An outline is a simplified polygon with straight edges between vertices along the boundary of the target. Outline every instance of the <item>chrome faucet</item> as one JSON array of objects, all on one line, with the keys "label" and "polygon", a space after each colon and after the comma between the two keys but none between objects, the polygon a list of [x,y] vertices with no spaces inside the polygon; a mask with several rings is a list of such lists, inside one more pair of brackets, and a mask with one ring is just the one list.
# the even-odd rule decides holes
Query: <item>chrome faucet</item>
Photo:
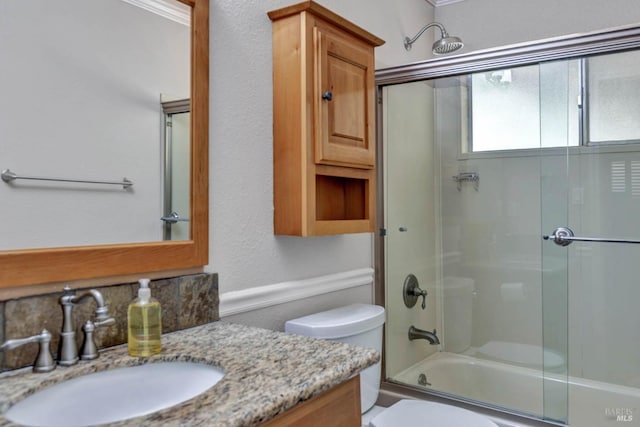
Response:
[{"label": "chrome faucet", "polygon": [[80,358],[84,360],[96,359],[98,356],[97,348],[93,339],[93,333],[96,327],[107,326],[115,323],[115,319],[109,316],[108,307],[105,305],[103,296],[98,290],[92,289],[77,296],[70,287],[66,286],[62,295],[59,300],[63,310],[63,325],[61,333],[60,346],[60,351],[58,363],[64,366],[69,366],[77,363],[79,359],[75,328],[73,324],[72,314],[72,310],[75,305],[79,305],[92,298],[96,301],[97,307],[95,312],[96,316],[95,321],[87,321],[83,327],[85,335]]},{"label": "chrome faucet", "polygon": [[34,372],[49,372],[55,369],[56,366],[50,350],[50,344],[52,336],[48,330],[44,329],[40,334],[25,338],[17,339],[11,339],[4,342],[0,347],[1,351],[14,349],[30,343],[39,343],[39,350],[33,369]]},{"label": "chrome faucet", "polygon": [[409,340],[412,341],[418,339],[424,339],[428,341],[432,345],[436,345],[440,344],[439,339],[436,334],[437,333],[435,329],[431,332],[423,330],[416,328],[412,325],[409,329],[408,334]]}]

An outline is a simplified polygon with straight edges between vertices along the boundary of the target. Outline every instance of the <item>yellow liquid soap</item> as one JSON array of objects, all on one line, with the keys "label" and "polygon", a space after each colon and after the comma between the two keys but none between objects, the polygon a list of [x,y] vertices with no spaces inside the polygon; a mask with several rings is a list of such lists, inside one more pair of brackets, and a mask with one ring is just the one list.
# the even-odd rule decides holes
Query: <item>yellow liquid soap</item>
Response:
[{"label": "yellow liquid soap", "polygon": [[161,335],[162,331],[161,312],[161,307],[159,302],[151,298],[147,301],[138,299],[131,303],[128,308],[128,352],[130,356],[139,357],[149,357],[161,353]]}]

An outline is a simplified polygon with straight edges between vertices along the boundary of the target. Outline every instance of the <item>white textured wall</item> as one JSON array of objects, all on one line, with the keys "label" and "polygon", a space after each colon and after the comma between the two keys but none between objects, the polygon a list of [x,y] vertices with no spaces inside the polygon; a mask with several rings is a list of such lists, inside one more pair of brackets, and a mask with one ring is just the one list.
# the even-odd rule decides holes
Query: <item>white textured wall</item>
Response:
[{"label": "white textured wall", "polygon": [[[267,12],[296,2],[282,0],[221,1],[211,2],[211,150],[210,263],[206,270],[219,272],[221,293],[359,268],[373,266],[373,249],[372,234],[364,234],[303,238],[273,235],[272,156],[272,61],[271,24]],[[376,63],[380,66],[396,65],[425,58],[419,50],[405,52],[402,42],[405,32],[413,32],[431,18],[433,8],[422,0],[395,2],[359,0],[345,1],[332,0],[319,2],[388,42],[376,50]],[[336,297],[335,305],[342,302]]]},{"label": "white textured wall", "polygon": [[538,1],[520,0],[468,0],[436,8],[435,18],[444,24],[449,34],[461,37],[465,44],[464,53],[477,50],[552,37],[587,32],[624,25],[636,24],[640,19],[640,2],[633,0],[616,0],[612,1],[590,0],[542,0]]}]

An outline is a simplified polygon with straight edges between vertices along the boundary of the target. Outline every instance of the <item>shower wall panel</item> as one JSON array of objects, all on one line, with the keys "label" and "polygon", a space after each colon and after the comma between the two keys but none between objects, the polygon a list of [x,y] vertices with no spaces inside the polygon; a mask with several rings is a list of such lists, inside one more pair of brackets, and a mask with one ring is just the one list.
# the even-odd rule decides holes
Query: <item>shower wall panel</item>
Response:
[{"label": "shower wall panel", "polygon": [[[526,158],[460,160],[443,158],[443,169],[454,173],[443,174],[442,204],[443,214],[443,239],[449,246],[446,253],[453,254],[443,265],[443,277],[465,277],[475,280],[475,292],[473,302],[472,347],[479,348],[493,341],[521,343],[542,346],[541,319],[542,308],[540,267],[540,246],[539,163],[537,158]],[[478,191],[470,185],[463,185],[459,191],[451,177],[459,171],[475,171],[481,177]],[[454,309],[445,304],[444,311]]]},{"label": "shower wall panel", "polygon": [[[569,248],[569,360],[570,374],[583,378],[640,388],[640,331],[637,327],[640,323],[640,285],[638,287],[640,248],[636,245],[585,243],[575,242]],[[569,210],[573,231],[582,236],[640,239],[640,151],[632,146],[624,151],[571,156],[570,165],[578,165],[571,172]]]},{"label": "shower wall panel", "polygon": [[[428,83],[419,82],[385,88],[385,150],[384,154],[386,177],[384,185],[385,203],[385,226],[387,230],[386,249],[386,303],[387,309],[386,348],[404,349],[387,353],[386,364],[387,376],[392,376],[436,351],[438,346],[430,346],[426,340],[408,341],[408,328],[412,325],[418,328],[428,330],[439,329],[436,322],[437,304],[436,284],[437,270],[437,206],[434,202],[437,198],[434,170],[434,140],[433,136],[434,116],[434,90]],[[421,288],[427,290],[426,309],[421,309],[421,300],[411,308],[404,307],[402,292],[404,279],[410,274],[414,274],[418,279]]]},{"label": "shower wall panel", "polygon": [[[640,236],[637,219],[640,215],[640,153],[629,148],[625,153],[573,154],[567,159],[562,153],[541,158],[527,156],[458,160],[451,150],[442,149],[442,207],[444,254],[443,277],[466,277],[475,280],[475,294],[473,302],[472,352],[493,341],[542,346],[542,330],[541,261],[540,254],[541,236],[554,231],[540,229],[540,162],[557,163],[559,172],[569,162],[569,221],[581,235],[625,238],[619,230],[629,230],[629,235]],[[640,248],[628,245],[574,243],[569,248],[569,375],[577,377],[640,388],[640,372],[637,362],[640,357],[640,338],[637,327],[623,328],[619,325],[640,325],[640,314],[636,306],[640,298],[636,265],[640,255]],[[460,192],[451,177],[460,171],[475,171],[481,176],[478,192],[470,185],[463,185]],[[443,329],[446,350],[448,324]],[[454,309],[445,302],[444,312]],[[539,367],[543,363],[541,354],[538,358]],[[563,313],[567,307],[558,307]]]},{"label": "shower wall panel", "polygon": [[[436,103],[436,135],[441,185],[441,207],[443,254],[442,261],[443,287],[460,286],[470,280],[473,284],[472,313],[468,344],[465,351],[472,354],[479,348],[492,342],[511,342],[542,346],[541,321],[540,235],[539,164],[537,157],[491,158],[461,158],[462,145],[466,142],[466,88],[464,79],[450,78],[438,80]],[[445,351],[452,338],[458,338],[468,326],[451,317],[443,326]],[[480,179],[477,189],[472,183],[458,183],[451,178],[465,172],[479,173]],[[459,300],[452,298],[444,298],[443,313],[455,311]]]}]

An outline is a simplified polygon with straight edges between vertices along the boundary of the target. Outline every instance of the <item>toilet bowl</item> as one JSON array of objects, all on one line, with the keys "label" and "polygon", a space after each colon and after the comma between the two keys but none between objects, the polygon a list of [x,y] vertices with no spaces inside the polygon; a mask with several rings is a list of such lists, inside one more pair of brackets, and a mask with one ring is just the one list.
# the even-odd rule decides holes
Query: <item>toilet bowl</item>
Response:
[{"label": "toilet bowl", "polygon": [[[323,339],[334,340],[382,351],[382,332],[385,313],[383,307],[366,304],[354,304],[290,320],[285,323],[285,332]],[[419,400],[402,399],[388,408],[380,409],[376,407],[372,410],[378,412],[363,426],[374,427],[460,427],[498,427],[495,423],[483,416],[470,411],[453,406]],[[380,383],[381,366],[379,362],[360,373],[361,392],[361,407],[363,414],[371,408],[377,399]]]}]

